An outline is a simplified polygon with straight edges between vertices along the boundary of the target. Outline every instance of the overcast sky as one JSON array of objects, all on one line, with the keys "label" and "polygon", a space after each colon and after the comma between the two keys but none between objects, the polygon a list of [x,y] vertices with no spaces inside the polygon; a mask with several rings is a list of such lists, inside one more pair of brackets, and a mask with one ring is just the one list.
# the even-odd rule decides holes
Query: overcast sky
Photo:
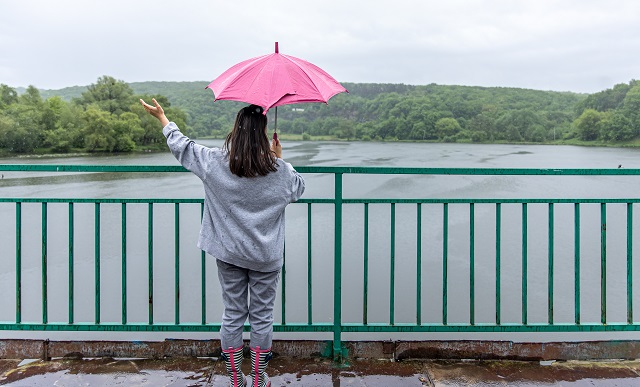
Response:
[{"label": "overcast sky", "polygon": [[148,81],[210,81],[236,62],[273,52],[275,41],[279,41],[281,53],[305,59],[323,68],[341,82],[359,82],[496,86],[592,93],[640,77],[640,0],[367,0],[321,0],[227,1],[207,0],[154,1],[140,0],[0,0],[0,82],[15,87],[33,85],[39,88],[53,89],[94,83],[101,75],[110,75],[127,82]]}]

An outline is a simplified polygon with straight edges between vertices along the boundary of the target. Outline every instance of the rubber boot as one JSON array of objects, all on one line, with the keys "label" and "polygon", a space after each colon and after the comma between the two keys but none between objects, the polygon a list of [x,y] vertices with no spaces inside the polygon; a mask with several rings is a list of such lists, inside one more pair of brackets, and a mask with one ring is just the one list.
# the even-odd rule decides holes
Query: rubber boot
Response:
[{"label": "rubber boot", "polygon": [[222,350],[222,354],[221,356],[225,363],[226,369],[230,379],[232,387],[246,387],[247,383],[244,375],[241,370],[241,366],[243,358],[243,346],[234,349],[230,347],[228,350]]},{"label": "rubber boot", "polygon": [[255,348],[250,347],[251,361],[250,387],[272,387],[268,376],[265,371],[268,364],[272,357],[271,348],[264,350],[258,346]]}]

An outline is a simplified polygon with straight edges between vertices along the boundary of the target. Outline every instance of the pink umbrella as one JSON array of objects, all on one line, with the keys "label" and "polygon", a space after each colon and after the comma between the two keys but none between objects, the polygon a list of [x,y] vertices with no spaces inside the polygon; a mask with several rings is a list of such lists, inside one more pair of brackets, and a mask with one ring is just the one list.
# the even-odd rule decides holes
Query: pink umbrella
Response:
[{"label": "pink umbrella", "polygon": [[275,42],[275,53],[246,60],[231,67],[214,80],[206,87],[213,91],[215,100],[228,100],[239,101],[262,106],[265,114],[271,107],[276,107],[276,128],[277,126],[277,106],[288,104],[318,102],[326,103],[330,98],[339,93],[348,91],[326,72],[313,64],[301,59],[279,53],[278,42]]}]

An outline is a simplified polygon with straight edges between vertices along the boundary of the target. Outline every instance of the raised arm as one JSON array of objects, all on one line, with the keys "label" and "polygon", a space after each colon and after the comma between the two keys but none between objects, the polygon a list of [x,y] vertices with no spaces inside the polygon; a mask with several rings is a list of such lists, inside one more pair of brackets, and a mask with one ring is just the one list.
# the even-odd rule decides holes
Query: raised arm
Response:
[{"label": "raised arm", "polygon": [[169,121],[165,114],[163,109],[155,99],[152,100],[155,106],[145,103],[141,98],[140,102],[147,112],[158,119],[163,127],[163,133],[167,140],[167,144],[174,157],[187,169],[195,174],[202,180],[206,180],[207,165],[210,159],[209,155],[210,149],[196,143],[180,132],[175,123]]}]

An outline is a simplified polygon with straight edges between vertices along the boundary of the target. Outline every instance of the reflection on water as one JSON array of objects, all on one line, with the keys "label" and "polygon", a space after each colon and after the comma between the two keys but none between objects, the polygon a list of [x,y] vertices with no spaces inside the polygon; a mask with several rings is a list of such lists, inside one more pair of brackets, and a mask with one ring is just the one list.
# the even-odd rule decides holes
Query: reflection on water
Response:
[{"label": "reflection on water", "polygon": [[[421,273],[417,273],[417,205],[395,205],[395,250],[391,251],[390,204],[368,206],[368,322],[416,322],[440,322],[442,317],[443,237],[443,205],[421,205]],[[539,146],[447,144],[298,142],[284,144],[284,158],[295,165],[486,168],[614,168],[621,164],[628,168],[637,168],[637,150]],[[637,176],[532,176],[472,176],[344,175],[344,196],[348,198],[576,198],[637,197]],[[0,197],[102,198],[203,198],[201,182],[190,173],[84,173],[6,172],[0,182]],[[448,322],[468,322],[470,317],[470,205],[452,203],[448,208],[448,310]],[[154,204],[153,245],[154,323],[173,322],[175,315],[175,206]],[[308,205],[295,203],[287,209],[286,322],[308,322]],[[100,222],[101,322],[119,322],[122,318],[122,210],[120,204],[102,204]],[[127,322],[145,322],[148,318],[148,206],[127,205],[126,238]],[[333,205],[312,205],[311,285],[313,305],[311,316],[313,322],[331,322],[333,266]],[[75,322],[92,322],[95,316],[95,209],[93,204],[74,205],[74,286]],[[343,319],[347,322],[363,322],[364,308],[364,205],[344,205],[343,248]],[[502,205],[501,264],[501,318],[503,323],[521,321],[522,257],[522,205]],[[546,323],[548,306],[548,205],[529,204],[527,212],[528,321]],[[475,204],[475,321],[494,323],[496,305],[495,242],[495,206]],[[48,205],[48,312],[50,322],[65,322],[68,318],[68,204]],[[199,229],[200,205],[180,205],[180,321],[201,322],[201,254],[195,245]],[[554,287],[554,321],[573,323],[574,303],[573,204],[555,206]],[[41,241],[42,217],[41,204],[22,204],[22,238],[23,321],[42,321]],[[581,310],[583,322],[600,322],[600,205],[581,205]],[[626,321],[626,205],[608,205],[607,210],[607,315],[610,321]],[[15,318],[15,204],[0,203],[0,294],[0,320],[11,321]],[[177,165],[169,152],[112,157],[79,157],[63,159],[2,159],[0,163]],[[205,262],[207,322],[220,321],[221,307],[215,267],[208,256]],[[307,173],[305,198],[325,198],[333,196],[333,175]],[[421,282],[421,316],[416,316],[418,277]],[[504,339],[505,335],[469,334],[465,337]],[[394,284],[395,306],[392,317],[389,304],[392,280]],[[170,337],[205,337],[209,335],[170,333]],[[165,335],[137,333],[134,338],[159,338]],[[275,320],[282,321],[282,308],[278,300]],[[546,341],[572,335],[544,334]],[[391,277],[390,255],[395,258],[395,277]],[[101,337],[99,333],[83,332],[82,337]],[[20,332],[3,332],[2,336],[20,336]],[[131,338],[133,334],[119,333],[113,337]],[[634,290],[633,306],[638,307],[639,298]],[[221,140],[203,143],[220,146]],[[530,336],[509,334],[510,339]],[[633,222],[640,225],[637,210]]]}]

